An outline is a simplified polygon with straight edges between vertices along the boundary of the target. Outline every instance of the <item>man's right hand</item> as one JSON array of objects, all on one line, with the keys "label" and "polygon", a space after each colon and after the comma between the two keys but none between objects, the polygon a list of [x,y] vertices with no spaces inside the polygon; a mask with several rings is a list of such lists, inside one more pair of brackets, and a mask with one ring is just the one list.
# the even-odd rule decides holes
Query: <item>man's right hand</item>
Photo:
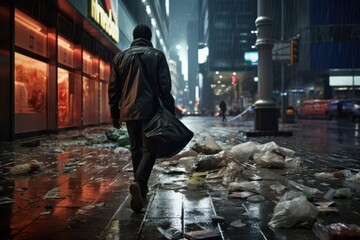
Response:
[{"label": "man's right hand", "polygon": [[113,127],[117,129],[121,128],[120,120],[118,119],[114,119],[112,120],[113,126]]}]

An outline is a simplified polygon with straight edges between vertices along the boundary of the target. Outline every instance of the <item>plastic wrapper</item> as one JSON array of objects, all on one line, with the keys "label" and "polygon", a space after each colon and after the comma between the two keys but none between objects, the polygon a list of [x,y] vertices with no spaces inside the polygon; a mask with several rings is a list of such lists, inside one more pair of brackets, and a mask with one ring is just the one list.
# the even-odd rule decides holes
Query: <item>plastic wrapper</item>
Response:
[{"label": "plastic wrapper", "polygon": [[289,228],[297,226],[302,226],[312,224],[316,218],[318,214],[318,209],[314,205],[309,202],[305,196],[301,196],[295,198],[291,200],[280,202],[275,206],[273,216],[268,224],[271,228]]},{"label": "plastic wrapper", "polygon": [[292,150],[287,148],[282,147],[278,145],[274,142],[272,141],[258,146],[258,152],[260,152],[264,153],[268,151],[277,150],[279,150],[282,155],[288,157],[293,157],[295,153],[296,152]]},{"label": "plastic wrapper", "polygon": [[321,191],[315,188],[312,188],[296,182],[291,180],[290,179],[289,184],[290,184],[296,188],[307,194],[311,196],[318,194],[322,193],[321,192]]},{"label": "plastic wrapper", "polygon": [[249,160],[249,158],[252,158],[254,154],[258,151],[258,146],[260,145],[254,142],[250,141],[248,142],[242,143],[234,146],[230,149],[230,153],[234,154],[238,160],[239,161],[243,162]]},{"label": "plastic wrapper", "polygon": [[254,181],[250,182],[248,181],[245,181],[241,182],[233,182],[229,183],[228,188],[229,191],[235,191],[239,190],[248,191],[255,191],[257,192],[259,190],[260,186],[259,182]]},{"label": "plastic wrapper", "polygon": [[197,153],[210,154],[215,154],[220,152],[223,150],[213,138],[209,137],[205,137],[205,138],[195,142],[195,144],[190,148],[193,150],[197,152]]},{"label": "plastic wrapper", "polygon": [[301,166],[303,162],[301,158],[297,157],[286,157],[285,160],[285,168],[294,168],[299,167]]},{"label": "plastic wrapper", "polygon": [[40,170],[46,167],[45,166],[43,163],[36,160],[32,160],[28,163],[16,165],[10,168],[9,172],[14,175],[30,173]]},{"label": "plastic wrapper", "polygon": [[285,167],[285,164],[284,157],[281,155],[272,151],[268,151],[264,153],[255,153],[253,157],[254,157],[255,162],[256,162],[263,168],[270,168],[281,169]]},{"label": "plastic wrapper", "polygon": [[320,222],[316,222],[313,227],[313,231],[317,237],[321,240],[356,240],[360,239],[360,228],[359,226],[354,224],[334,223],[326,226]]},{"label": "plastic wrapper", "polygon": [[233,162],[229,164],[228,165],[225,170],[223,174],[223,177],[222,184],[227,187],[230,182],[234,182],[238,176],[240,177],[242,173],[243,169],[241,166],[234,162]]},{"label": "plastic wrapper", "polygon": [[324,199],[331,200],[334,198],[350,198],[351,196],[351,190],[348,188],[341,188],[339,189],[329,189],[329,191],[325,194]]},{"label": "plastic wrapper", "polygon": [[221,155],[217,154],[212,154],[214,155],[199,155],[197,161],[194,162],[194,166],[193,167],[195,171],[206,171],[216,169],[222,160]]}]

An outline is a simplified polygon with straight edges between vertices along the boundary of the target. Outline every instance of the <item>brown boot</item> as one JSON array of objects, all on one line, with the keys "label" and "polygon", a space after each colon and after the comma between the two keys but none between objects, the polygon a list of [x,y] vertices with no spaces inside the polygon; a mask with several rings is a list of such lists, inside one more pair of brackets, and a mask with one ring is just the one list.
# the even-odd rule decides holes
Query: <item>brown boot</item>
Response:
[{"label": "brown boot", "polygon": [[130,204],[131,209],[136,213],[140,213],[141,211],[144,206],[142,194],[141,189],[138,183],[137,182],[133,182],[130,186],[131,201]]}]

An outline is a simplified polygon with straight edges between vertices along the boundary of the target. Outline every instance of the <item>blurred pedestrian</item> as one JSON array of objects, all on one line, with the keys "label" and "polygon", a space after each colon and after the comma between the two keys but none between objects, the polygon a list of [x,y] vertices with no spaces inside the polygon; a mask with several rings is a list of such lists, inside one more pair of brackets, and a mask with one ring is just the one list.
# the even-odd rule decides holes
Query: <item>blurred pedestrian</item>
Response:
[{"label": "blurred pedestrian", "polygon": [[226,114],[227,106],[224,100],[222,100],[219,105],[221,111],[222,121],[226,121]]},{"label": "blurred pedestrian", "polygon": [[337,104],[337,107],[338,119],[341,119],[343,115],[343,104],[341,100],[339,100]]},{"label": "blurred pedestrian", "polygon": [[143,130],[151,119],[156,113],[158,109],[157,92],[155,91],[156,87],[166,108],[175,115],[175,108],[174,99],[171,93],[171,80],[169,68],[166,58],[163,52],[154,48],[151,42],[152,33],[149,27],[145,25],[137,25],[133,31],[133,41],[129,48],[117,54],[112,61],[108,88],[109,102],[114,128],[121,128],[121,123],[125,121],[131,144],[130,148],[132,160],[134,177],[134,182],[130,184],[131,201],[130,205],[134,212],[141,212],[145,202],[148,189],[148,181],[155,162],[157,153],[149,149],[144,146]]}]

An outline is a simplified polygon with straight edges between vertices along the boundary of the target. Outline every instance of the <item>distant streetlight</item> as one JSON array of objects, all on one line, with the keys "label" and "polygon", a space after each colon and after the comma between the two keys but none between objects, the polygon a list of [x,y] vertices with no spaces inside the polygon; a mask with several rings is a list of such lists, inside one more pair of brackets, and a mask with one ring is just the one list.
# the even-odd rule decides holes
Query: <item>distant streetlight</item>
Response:
[{"label": "distant streetlight", "polygon": [[181,45],[177,44],[176,47],[177,50],[180,50],[182,48]]}]

